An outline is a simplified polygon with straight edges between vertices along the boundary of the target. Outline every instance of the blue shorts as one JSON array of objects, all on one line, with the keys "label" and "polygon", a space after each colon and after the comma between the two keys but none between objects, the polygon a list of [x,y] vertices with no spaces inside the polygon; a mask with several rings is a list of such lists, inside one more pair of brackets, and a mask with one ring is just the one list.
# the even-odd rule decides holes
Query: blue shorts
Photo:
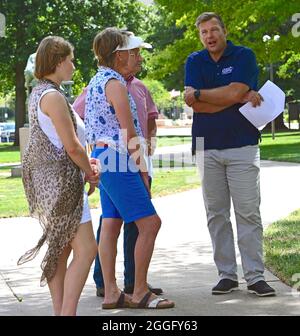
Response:
[{"label": "blue shorts", "polygon": [[101,199],[102,213],[102,218],[122,218],[125,223],[129,223],[137,220],[146,217],[156,214],[156,212],[146,188],[139,172],[133,160],[126,154],[120,153],[109,147],[96,147],[93,151],[91,156],[100,160],[101,168],[101,173],[99,186]]}]

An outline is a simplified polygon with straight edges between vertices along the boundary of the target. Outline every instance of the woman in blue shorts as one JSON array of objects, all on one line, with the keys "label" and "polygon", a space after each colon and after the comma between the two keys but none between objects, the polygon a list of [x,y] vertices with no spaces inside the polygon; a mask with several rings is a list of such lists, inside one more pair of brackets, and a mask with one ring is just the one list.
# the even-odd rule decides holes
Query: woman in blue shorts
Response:
[{"label": "woman in blue shorts", "polygon": [[[103,221],[99,246],[99,251],[105,286],[105,295],[102,309],[125,308],[174,308],[174,302],[159,298],[149,291],[147,284],[147,275],[156,237],[161,225],[161,221],[152,204],[149,186],[147,169],[143,153],[143,141],[141,129],[138,121],[135,103],[127,90],[124,78],[136,69],[136,63],[143,61],[139,51],[142,44],[141,38],[134,36],[130,36],[115,28],[107,28],[95,37],[93,47],[99,66],[98,72],[90,81],[86,99],[85,120],[87,141],[94,146],[93,157],[99,158],[101,165],[101,181],[99,185],[100,190]],[[126,223],[135,222],[139,231],[135,249],[135,286],[132,298],[130,298],[120,291],[116,284],[115,267],[117,248],[117,241],[123,221]]]}]

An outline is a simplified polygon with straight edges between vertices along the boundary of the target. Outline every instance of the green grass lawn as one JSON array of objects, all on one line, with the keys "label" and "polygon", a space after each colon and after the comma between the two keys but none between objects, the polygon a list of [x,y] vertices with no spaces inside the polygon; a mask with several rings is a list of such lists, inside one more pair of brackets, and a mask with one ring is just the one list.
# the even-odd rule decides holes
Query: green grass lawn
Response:
[{"label": "green grass lawn", "polygon": [[1,170],[0,173],[0,217],[5,217],[28,216],[28,207],[27,203],[25,199],[25,195],[22,183],[21,178],[14,178],[10,177],[10,171],[6,170]]},{"label": "green grass lawn", "polygon": [[[262,142],[260,143],[261,155],[261,159],[268,160],[280,161],[293,162],[300,162],[300,132],[279,132],[275,133],[275,138],[273,141],[271,133],[262,134]],[[181,144],[191,144],[191,137],[158,137],[157,144],[158,147],[169,146],[173,146]]]},{"label": "green grass lawn", "polygon": [[[9,217],[29,216],[28,204],[26,199],[22,181],[20,177],[11,177],[10,171],[9,167],[0,167],[0,218]],[[99,194],[97,189],[89,198],[90,205],[93,209],[99,206]]]},{"label": "green grass lawn", "polygon": [[[10,177],[10,169],[1,167],[0,170],[0,217],[10,217],[27,216],[29,215],[27,202],[26,199],[21,178],[14,178]],[[189,168],[177,170],[156,170],[152,190],[152,197],[158,197],[199,187],[200,186],[199,177],[196,168]],[[89,201],[91,208],[95,208],[99,206],[99,193],[97,188],[96,191],[89,197]]]},{"label": "green grass lawn", "polygon": [[[261,158],[267,160],[272,160],[294,162],[300,162],[300,132],[285,132],[281,133],[276,133],[274,141],[272,138],[272,134],[268,133],[262,135],[262,142],[260,143],[261,153]],[[0,143],[0,163],[12,163],[19,162],[20,158],[19,147],[15,147],[10,144],[4,143]],[[158,137],[157,142],[157,147],[169,146],[173,146],[183,144],[191,144],[191,137]]]},{"label": "green grass lawn", "polygon": [[157,137],[157,147],[172,146],[191,143],[192,139],[191,137],[179,137],[169,136],[164,136],[162,137]]},{"label": "green grass lawn", "polygon": [[[278,277],[284,282],[292,287],[297,282],[299,284],[300,276],[300,209],[299,209],[283,220],[278,221],[269,226],[264,233],[264,245],[265,261],[267,268],[271,270]],[[294,280],[293,278],[293,274],[298,274]],[[299,291],[299,285],[298,286]]]},{"label": "green grass lawn", "polygon": [[194,167],[190,168],[179,169],[169,170],[156,170],[154,176],[152,187],[152,197],[158,197],[163,196],[196,188],[200,187],[200,178],[197,169]]},{"label": "green grass lawn", "polygon": [[281,133],[275,133],[275,139],[273,140],[271,134],[262,134],[262,141],[260,145],[261,151],[261,159],[270,160],[292,162],[300,162],[300,132],[285,132]]},{"label": "green grass lawn", "polygon": [[19,147],[14,146],[10,143],[0,143],[0,164],[3,163],[11,163],[20,162],[20,152]]}]

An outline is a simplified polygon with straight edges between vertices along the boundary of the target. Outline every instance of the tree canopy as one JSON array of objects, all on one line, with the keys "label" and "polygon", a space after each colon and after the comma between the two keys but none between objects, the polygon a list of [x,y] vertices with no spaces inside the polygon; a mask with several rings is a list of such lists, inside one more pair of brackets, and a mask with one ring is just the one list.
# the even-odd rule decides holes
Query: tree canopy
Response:
[{"label": "tree canopy", "polygon": [[[180,0],[156,0],[155,2],[160,5],[163,10],[168,13],[169,17],[175,21],[178,28],[185,29],[182,38],[174,38],[173,41],[162,50],[158,50],[152,57],[150,66],[153,70],[152,76],[158,79],[164,78],[177,69],[182,69],[188,55],[192,52],[203,48],[199,40],[197,30],[194,24],[198,15],[205,11],[211,11],[216,12],[222,16],[229,33],[228,38],[237,44],[245,45],[253,49],[257,56],[258,61],[261,65],[278,62],[280,66],[278,71],[278,75],[286,78],[295,75],[295,72],[300,73],[299,65],[300,57],[300,37],[295,37],[296,22],[292,20],[293,15],[299,11],[299,0],[293,0],[288,1],[282,0],[246,0],[239,2],[233,6],[232,0],[185,0],[184,3]],[[272,38],[267,44],[263,42],[263,35],[268,35]],[[277,42],[272,39],[275,35],[280,35],[280,40]]]},{"label": "tree canopy", "polygon": [[[75,57],[77,61],[76,65],[79,72],[76,76],[83,82],[87,83],[96,67],[92,51],[92,41],[97,32],[108,26],[126,27],[138,34],[142,34],[149,29],[148,7],[136,0],[74,0],[70,1],[62,0],[49,0],[45,1],[33,0],[0,0],[0,12],[6,16],[6,36],[0,39],[0,92],[5,93],[11,91],[15,86],[16,92],[16,129],[24,125],[25,119],[25,101],[26,97],[24,83],[24,71],[28,57],[35,51],[39,42],[47,35],[59,35],[70,41],[75,47]],[[18,133],[15,141],[18,143]]]},{"label": "tree canopy", "polygon": [[[202,48],[194,22],[199,14],[204,11],[215,11],[222,16],[229,32],[228,38],[237,44],[245,45],[253,49],[263,70],[270,62],[276,65],[277,76],[293,79],[291,86],[286,85],[285,90],[296,89],[295,80],[300,77],[300,15],[295,14],[299,11],[299,0],[244,0],[234,5],[232,0],[155,0],[156,7],[148,7],[136,0],[48,0],[44,1],[34,0],[0,0],[0,12],[6,16],[6,37],[0,37],[0,92],[4,94],[16,88],[16,128],[22,127],[25,121],[25,106],[26,94],[24,84],[24,70],[29,55],[35,51],[40,41],[47,35],[59,35],[70,41],[75,46],[76,72],[74,77],[76,94],[87,83],[97,67],[92,52],[92,41],[97,32],[108,26],[126,27],[137,34],[147,37],[147,41],[153,44],[155,50],[151,53],[145,53],[146,66],[140,77],[162,81],[168,89],[183,89],[183,72],[185,60],[190,53]],[[272,37],[268,43],[264,43],[262,37],[267,34]],[[275,35],[280,35],[279,43],[272,39]],[[261,78],[266,79],[268,75],[266,71]],[[17,132],[16,145],[19,140]]]}]

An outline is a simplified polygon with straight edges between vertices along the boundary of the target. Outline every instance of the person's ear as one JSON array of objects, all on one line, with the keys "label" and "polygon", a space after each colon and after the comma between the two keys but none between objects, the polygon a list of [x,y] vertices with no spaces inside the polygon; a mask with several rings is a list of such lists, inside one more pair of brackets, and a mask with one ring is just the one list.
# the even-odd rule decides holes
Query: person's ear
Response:
[{"label": "person's ear", "polygon": [[117,51],[117,56],[118,60],[122,62],[123,61],[123,57],[121,52]]},{"label": "person's ear", "polygon": [[63,61],[61,59],[57,65],[57,68],[60,68],[61,64],[62,66]]}]

